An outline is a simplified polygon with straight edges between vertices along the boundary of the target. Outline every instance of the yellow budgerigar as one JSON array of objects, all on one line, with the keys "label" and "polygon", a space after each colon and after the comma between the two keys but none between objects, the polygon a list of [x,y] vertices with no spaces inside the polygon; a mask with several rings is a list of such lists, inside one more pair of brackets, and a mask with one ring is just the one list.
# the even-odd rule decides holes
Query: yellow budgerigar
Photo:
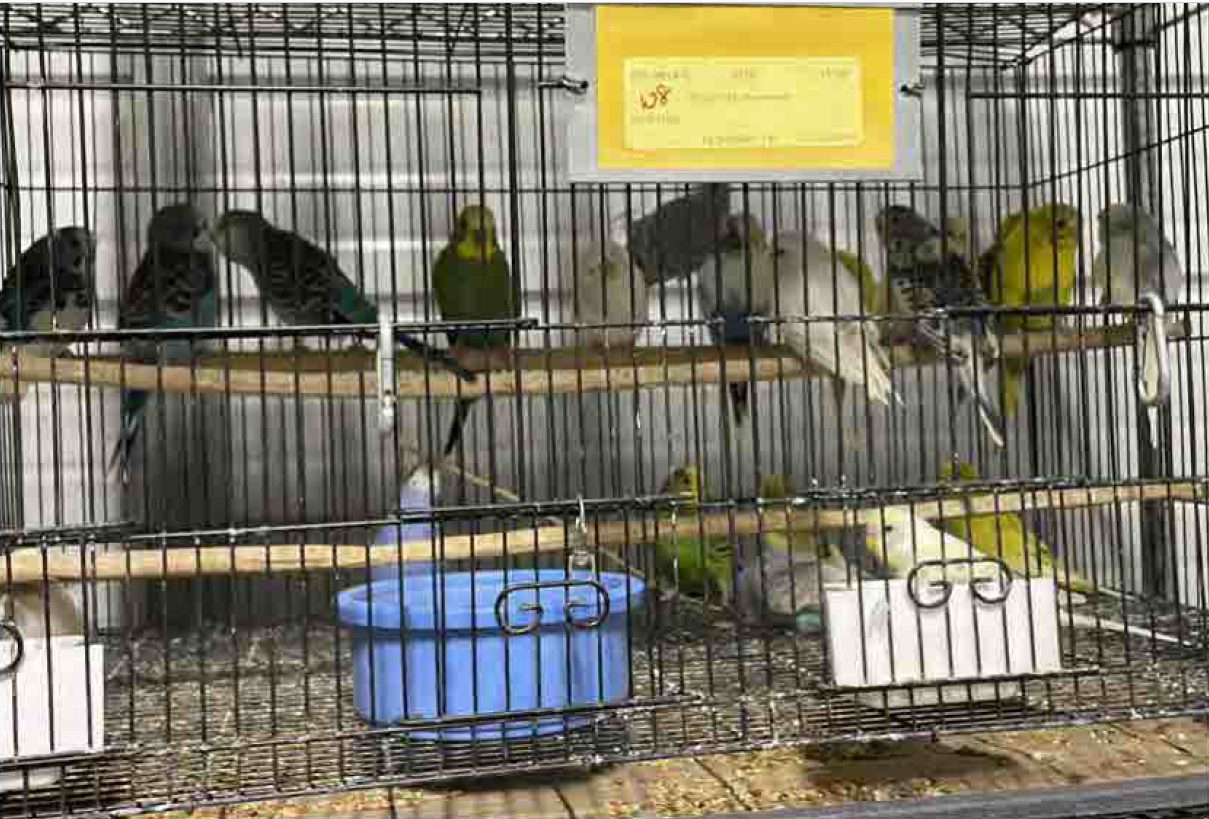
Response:
[{"label": "yellow budgerigar", "polygon": [[[1032,577],[1057,577],[1060,584],[1081,592],[1092,592],[1093,585],[1074,571],[1059,563],[1055,572],[1053,556],[1049,546],[1027,529],[1018,513],[1000,513],[974,514],[967,517],[950,517],[938,522],[939,527],[946,532],[970,544],[982,554],[1001,559],[1017,574]],[[979,477],[977,469],[971,463],[958,461],[956,465],[947,462],[941,466],[940,477],[942,482],[963,481],[976,481]]]},{"label": "yellow budgerigar", "polygon": [[[1007,307],[1067,305],[1071,302],[1076,281],[1076,256],[1080,226],[1080,213],[1071,205],[1051,203],[1011,215],[1001,224],[995,242],[980,259],[980,270],[988,299],[994,305]],[[1027,365],[1026,361],[1009,359],[1004,362],[1004,389],[1002,409],[1005,415],[1013,414],[1019,402],[1020,382]],[[1054,326],[1054,316],[1031,314],[1003,317],[999,324],[1003,330],[1048,330]]]}]

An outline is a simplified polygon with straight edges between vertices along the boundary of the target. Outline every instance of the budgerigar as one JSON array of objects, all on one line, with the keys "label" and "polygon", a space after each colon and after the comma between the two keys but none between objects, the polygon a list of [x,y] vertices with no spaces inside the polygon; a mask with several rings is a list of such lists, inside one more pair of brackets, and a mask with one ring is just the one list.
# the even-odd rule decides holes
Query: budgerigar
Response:
[{"label": "budgerigar", "polygon": [[[747,557],[738,575],[736,598],[739,610],[748,619],[809,633],[817,632],[822,625],[819,591],[822,585],[847,582],[848,569],[842,556],[807,533],[794,532],[791,539],[783,532],[765,532],[761,537],[762,549],[760,554]],[[780,475],[768,474],[761,479],[759,497],[766,500],[784,499],[788,495],[786,480]]]},{"label": "budgerigar", "polygon": [[[702,541],[694,514],[682,514],[673,519],[670,515],[660,522],[660,536],[656,546],[656,560],[658,573],[680,593],[716,601],[726,604],[733,598],[732,566],[734,550],[726,537],[707,537]],[[691,504],[700,499],[700,483],[696,467],[686,465],[673,470],[660,489],[662,495],[684,495]]]},{"label": "budgerigar", "polygon": [[[0,294],[0,331],[49,331],[54,329],[76,331],[86,328],[91,318],[96,242],[91,232],[84,227],[63,227],[39,239],[26,249],[5,276]],[[33,342],[22,346],[28,351],[41,357],[53,357],[64,354],[68,345],[52,342]],[[0,381],[0,401],[11,402],[18,396],[15,381]]]},{"label": "budgerigar", "polygon": [[[1135,305],[1146,294],[1157,295],[1164,305],[1178,299],[1185,282],[1184,268],[1174,248],[1163,234],[1156,220],[1149,214],[1128,204],[1115,204],[1107,207],[1098,215],[1098,227],[1100,248],[1092,267],[1093,281],[1102,294],[1102,303],[1118,305]],[[1139,331],[1142,353],[1141,380],[1149,394],[1154,395],[1158,390],[1160,373],[1159,350],[1146,331],[1147,324],[1142,322]],[[1157,419],[1152,408],[1151,430],[1153,438],[1157,433]]]},{"label": "budgerigar", "polygon": [[[129,284],[119,312],[118,325],[121,329],[152,330],[207,328],[217,323],[216,279],[211,241],[204,218],[191,204],[168,205],[155,213],[148,228],[147,248]],[[109,465],[110,470],[120,464],[122,483],[128,482],[130,458],[140,430],[149,394],[141,390],[123,390],[121,398],[121,425]],[[157,346],[152,340],[126,343],[127,353],[140,361],[154,361],[159,349],[167,362],[189,360],[194,346],[187,340],[172,340]]]},{"label": "budgerigar", "polygon": [[[966,517],[949,517],[937,522],[942,530],[972,545],[983,554],[1003,560],[1014,572],[1031,577],[1058,577],[1063,585],[1080,592],[1093,592],[1093,585],[1073,570],[1060,565],[1056,567],[1049,546],[1027,529],[1018,514],[1004,512],[971,515]],[[941,467],[940,478],[943,483],[951,483],[956,479],[964,481],[977,481],[980,475],[972,463],[958,461],[954,470],[954,464],[946,461]]]},{"label": "budgerigar", "polygon": [[[649,314],[647,284],[640,272],[632,267],[626,250],[612,240],[606,240],[603,245],[589,242],[579,255],[575,281],[564,283],[565,291],[572,296],[575,320],[583,326],[606,323],[635,324],[645,322]],[[638,327],[584,327],[578,336],[582,343],[603,348],[632,347],[640,330]]]},{"label": "budgerigar", "polygon": [[75,636],[85,634],[85,625],[83,611],[67,587],[54,581],[39,585],[21,585],[8,587],[0,592],[0,612],[12,611],[12,620],[25,639],[44,639],[50,637]]},{"label": "budgerigar", "polygon": [[700,269],[707,259],[713,255],[730,213],[730,186],[722,183],[711,183],[697,187],[686,195],[664,200],[655,211],[631,223],[628,244],[630,253],[649,284],[685,277]]},{"label": "budgerigar", "polygon": [[[331,255],[296,233],[276,227],[255,211],[230,210],[219,219],[213,230],[214,243],[226,257],[250,272],[262,297],[282,322],[288,325],[321,325],[376,324],[379,320],[378,310],[342,270]],[[396,333],[397,342],[407,349],[441,366],[465,380],[472,381],[476,378],[449,355],[411,336]]]},{"label": "budgerigar", "polygon": [[[985,290],[991,303],[1004,307],[1068,305],[1073,297],[1076,275],[1075,263],[1080,227],[1080,214],[1076,208],[1063,204],[1048,204],[1009,217],[1001,225],[995,242],[982,257],[979,264]],[[1003,408],[1004,415],[1012,415],[1018,405],[1021,379],[1028,366],[1027,360],[1004,361]],[[1032,314],[1000,317],[999,326],[1006,330],[1046,330],[1054,327],[1054,316]]]},{"label": "budgerigar", "polygon": [[[847,383],[863,387],[869,399],[887,406],[899,400],[889,374],[889,360],[880,342],[881,335],[878,323],[845,319],[837,321],[780,324],[781,339],[797,352],[802,362],[810,362],[837,376],[833,379],[837,408],[841,404]],[[840,315],[855,316],[865,313],[858,270],[855,274],[824,245],[812,236],[790,232],[778,235],[776,242],[779,315],[783,317]]]},{"label": "budgerigar", "polygon": [[[422,461],[409,473],[400,486],[398,504],[399,510],[428,510],[437,504],[441,490],[441,472]],[[433,533],[433,523],[426,522],[388,523],[381,526],[376,533],[374,543],[379,546],[430,540]],[[431,563],[424,561],[408,561],[402,565],[405,574],[415,574],[431,571]],[[398,576],[397,566],[378,566],[372,573],[375,580]]]},{"label": "budgerigar", "polygon": [[[507,260],[497,241],[495,216],[486,205],[471,205],[464,208],[458,216],[449,242],[436,259],[433,275],[433,285],[438,308],[444,321],[468,322],[515,319],[520,316],[520,305],[515,303],[512,277]],[[487,350],[512,348],[514,332],[506,329],[454,330],[447,333],[451,346]],[[459,399],[443,451],[447,457],[457,446],[470,410],[476,399]]]},{"label": "budgerigar", "polygon": [[[877,229],[887,255],[887,267],[893,312],[902,313],[926,313],[937,309],[981,307],[987,304],[978,279],[962,255],[950,250],[942,256],[941,233],[910,207],[895,205],[883,209],[876,219]],[[981,365],[984,360],[998,360],[998,346],[979,318],[963,316],[949,319],[925,318],[913,323],[913,337],[952,361],[958,376],[958,400],[972,396],[977,404],[980,417],[995,444],[1002,447],[1005,441],[1004,423],[992,397],[992,386]]]},{"label": "budgerigar", "polygon": [[[866,549],[884,563],[893,578],[905,579],[917,564],[936,560],[955,561],[968,558],[976,560],[988,556],[964,540],[942,532],[920,517],[901,507],[888,507],[870,512],[866,525]],[[1000,570],[991,562],[957,563],[940,566],[928,566],[920,569],[915,582],[923,600],[932,599],[927,590],[930,584],[944,580],[954,584],[968,584],[973,580],[1000,580]],[[1124,633],[1179,645],[1180,640],[1171,636],[1117,622],[1063,610],[1060,622],[1079,627]]]},{"label": "budgerigar", "polygon": [[[723,320],[721,325],[711,324],[708,329],[715,342],[734,345],[763,344],[766,338],[765,325],[747,321],[752,316],[772,316],[775,308],[775,280],[774,257],[761,227],[753,217],[730,216],[726,220],[725,230],[719,240],[718,253],[707,257],[697,279],[700,313],[706,318]],[[747,417],[749,385],[744,381],[735,381],[728,385],[735,425],[742,425]]]}]

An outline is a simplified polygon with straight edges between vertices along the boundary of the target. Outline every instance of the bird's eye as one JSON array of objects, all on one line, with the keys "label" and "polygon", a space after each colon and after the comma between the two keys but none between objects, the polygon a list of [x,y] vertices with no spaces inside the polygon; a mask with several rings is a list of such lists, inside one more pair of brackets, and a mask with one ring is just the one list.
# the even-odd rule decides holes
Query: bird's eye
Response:
[{"label": "bird's eye", "polygon": [[893,532],[894,531],[894,527],[890,525],[887,525],[883,527],[883,529],[884,533],[888,534]]}]

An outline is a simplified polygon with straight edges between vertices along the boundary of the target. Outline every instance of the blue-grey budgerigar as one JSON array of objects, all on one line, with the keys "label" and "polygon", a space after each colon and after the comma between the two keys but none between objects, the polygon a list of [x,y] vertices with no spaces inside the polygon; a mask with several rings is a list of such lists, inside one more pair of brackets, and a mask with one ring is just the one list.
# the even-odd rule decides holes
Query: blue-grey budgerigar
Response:
[{"label": "blue-grey budgerigar", "polygon": [[[91,320],[96,244],[93,234],[86,228],[73,226],[61,228],[40,238],[24,251],[5,277],[0,294],[0,330],[11,332],[19,331],[82,330]],[[68,345],[52,342],[36,342],[24,346],[33,354],[48,357],[62,355]],[[0,401],[13,401],[16,395],[14,382],[0,382]]]},{"label": "blue-grey budgerigar", "polygon": [[[146,250],[130,281],[120,309],[118,324],[120,329],[147,330],[196,329],[214,327],[217,321],[217,295],[212,243],[205,219],[191,204],[179,203],[163,207],[155,213],[148,228]],[[140,430],[149,394],[141,390],[124,390],[121,397],[121,427],[109,464],[110,469],[120,464],[122,482],[127,483],[131,455]],[[157,343],[153,340],[133,341],[125,343],[127,354],[140,361],[154,361],[159,354],[167,363],[189,360],[194,346],[188,338]]]},{"label": "blue-grey budgerigar", "polygon": [[[942,256],[941,232],[909,206],[893,205],[885,208],[877,215],[876,226],[886,252],[892,312],[923,314],[947,308],[979,308],[988,304],[979,279],[963,255],[950,247]],[[998,360],[998,346],[981,318],[974,316],[922,318],[912,323],[911,334],[916,341],[931,348],[951,361],[956,371],[959,402],[972,395],[976,402],[982,422],[996,445],[1002,447],[1006,439],[1005,426],[992,396],[992,379],[984,373],[984,362]]]},{"label": "blue-grey budgerigar", "polygon": [[[225,256],[251,273],[262,297],[282,322],[288,325],[319,325],[376,324],[379,319],[377,309],[342,270],[331,255],[296,233],[276,227],[258,212],[244,210],[229,210],[219,219],[213,230],[215,244]],[[407,349],[441,366],[465,380],[472,381],[476,378],[449,355],[411,336],[396,333],[397,341]]]},{"label": "blue-grey budgerigar", "polygon": [[[1179,256],[1151,215],[1128,204],[1113,204],[1101,211],[1098,221],[1100,249],[1092,265],[1093,281],[1101,292],[1103,302],[1119,305],[1132,305],[1148,294],[1157,296],[1165,304],[1178,300],[1185,276]],[[1140,330],[1142,353],[1141,375],[1143,384],[1150,395],[1157,394],[1160,368],[1158,346],[1147,337],[1146,323],[1141,323]]]},{"label": "blue-grey budgerigar", "polygon": [[636,220],[630,225],[628,250],[649,284],[685,277],[699,269],[716,250],[717,243],[725,228],[730,211],[730,186],[723,183],[711,183],[697,187],[685,195],[665,200],[652,212]]}]

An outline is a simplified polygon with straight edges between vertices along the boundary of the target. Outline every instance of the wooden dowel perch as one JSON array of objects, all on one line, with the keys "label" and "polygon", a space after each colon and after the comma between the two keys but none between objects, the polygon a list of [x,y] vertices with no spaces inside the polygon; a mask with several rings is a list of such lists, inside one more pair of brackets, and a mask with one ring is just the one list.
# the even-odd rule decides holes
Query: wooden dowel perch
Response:
[{"label": "wooden dowel perch", "polygon": [[[402,554],[403,561],[431,561],[434,556],[434,542],[423,540],[388,546],[275,544],[269,545],[210,546],[89,553],[82,571],[80,549],[69,548],[44,555],[36,549],[18,550],[0,563],[0,585],[42,582],[44,577],[59,581],[180,578],[211,574],[257,574],[346,569],[396,565]],[[968,513],[1058,508],[1068,509],[1144,500],[1198,500],[1207,494],[1203,484],[1189,483],[1135,487],[1101,487],[1039,491],[1023,494],[1018,491],[918,503],[911,507],[915,514],[929,518],[962,516]],[[862,510],[834,510],[738,512],[683,513],[678,520],[678,531],[685,534],[727,535],[789,530],[803,531],[850,526],[880,520],[880,507]],[[548,526],[504,532],[446,537],[436,544],[437,557],[449,560],[563,552],[565,543],[563,526]],[[610,547],[649,543],[656,533],[652,517],[624,522],[605,522],[589,527],[588,542]],[[669,531],[667,521],[661,523],[660,532]]]},{"label": "wooden dowel perch", "polygon": [[[577,348],[517,351],[514,355],[467,352],[459,356],[466,366],[481,373],[475,383],[462,382],[447,372],[410,355],[398,356],[396,395],[401,398],[445,398],[526,394],[559,394],[723,382],[723,358],[727,381],[791,379],[822,376],[821,370],[805,368],[783,347],[749,348],[704,346],[648,347],[608,352]],[[374,354],[364,349],[333,352],[279,352],[198,356],[197,364],[159,367],[110,357],[48,359],[20,352],[15,366],[11,356],[0,356],[0,379],[21,381],[131,388],[163,392],[351,398],[375,397],[378,386]],[[1004,336],[1001,346],[1004,357],[1017,358],[1131,345],[1135,336],[1133,326],[1120,325],[1084,331],[1037,332]],[[935,356],[901,345],[890,348],[895,367],[920,366],[935,362]],[[1182,326],[1168,333],[1173,340],[1185,335]]]}]

